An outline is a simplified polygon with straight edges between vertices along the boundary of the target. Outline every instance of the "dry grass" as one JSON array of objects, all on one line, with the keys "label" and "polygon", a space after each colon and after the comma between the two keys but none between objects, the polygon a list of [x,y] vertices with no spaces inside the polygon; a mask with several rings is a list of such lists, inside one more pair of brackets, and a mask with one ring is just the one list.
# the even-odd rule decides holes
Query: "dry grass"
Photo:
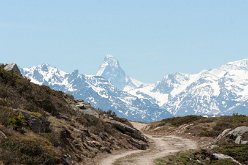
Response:
[{"label": "dry grass", "polygon": [[[0,162],[7,164],[65,164],[65,161],[71,161],[83,164],[93,163],[97,154],[105,152],[108,153],[112,151],[125,148],[130,149],[135,147],[130,141],[132,134],[121,132],[112,124],[105,119],[109,119],[108,115],[89,106],[90,109],[98,112],[101,117],[99,118],[90,115],[86,115],[81,111],[74,110],[77,102],[73,97],[59,91],[55,91],[46,86],[41,86],[33,84],[27,79],[6,71],[0,68],[0,129],[7,137],[7,139],[0,139]],[[114,119],[131,126],[128,120],[120,119],[112,113],[110,114]],[[70,158],[65,160],[65,154]],[[18,129],[14,128],[18,125]],[[98,143],[91,143],[96,141]]]},{"label": "dry grass", "polygon": [[211,137],[215,138],[216,137],[222,132],[226,129],[231,128],[233,129],[240,126],[248,126],[248,116],[238,115],[235,115],[231,116],[226,116],[211,118],[206,118],[198,116],[193,116],[177,117],[169,119],[161,120],[163,121],[151,123],[149,129],[147,130],[153,132],[157,133],[161,133],[169,131],[170,132],[175,132],[183,127],[186,130],[182,130],[181,134],[190,134],[194,136],[203,137]]}]

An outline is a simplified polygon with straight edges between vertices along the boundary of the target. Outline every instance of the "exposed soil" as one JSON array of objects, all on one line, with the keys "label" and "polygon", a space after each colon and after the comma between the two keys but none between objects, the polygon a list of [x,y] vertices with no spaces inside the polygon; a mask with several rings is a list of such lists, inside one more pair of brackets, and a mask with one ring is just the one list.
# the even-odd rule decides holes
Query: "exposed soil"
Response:
[{"label": "exposed soil", "polygon": [[[131,151],[127,151],[117,154],[108,156],[99,163],[99,165],[153,165],[155,160],[180,151],[183,151],[191,149],[197,149],[197,143],[189,139],[184,138],[176,136],[155,136],[147,134],[144,134],[148,137],[151,144],[150,149],[143,151],[137,150]],[[133,122],[135,123],[132,123],[134,127],[140,130],[146,126],[146,124],[138,123]]]}]

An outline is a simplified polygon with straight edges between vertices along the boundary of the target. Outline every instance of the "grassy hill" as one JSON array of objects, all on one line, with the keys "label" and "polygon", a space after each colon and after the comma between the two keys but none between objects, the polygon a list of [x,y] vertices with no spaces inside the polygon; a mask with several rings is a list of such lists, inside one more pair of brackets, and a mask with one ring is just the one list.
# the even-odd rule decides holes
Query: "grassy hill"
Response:
[{"label": "grassy hill", "polygon": [[140,132],[133,128],[127,120],[118,118],[113,114],[94,109],[91,105],[86,103],[82,100],[76,100],[71,96],[62,92],[52,90],[46,86],[41,86],[31,83],[29,79],[23,77],[10,71],[5,71],[2,66],[0,69],[0,164],[75,164],[79,163],[86,164],[95,164],[96,159],[104,153],[110,153],[116,150],[137,148],[142,149],[146,149],[148,145],[146,140]]},{"label": "grassy hill", "polygon": [[[248,164],[248,143],[244,144],[237,144],[237,140],[239,135],[239,131],[235,136],[235,130],[247,129],[248,125],[248,116],[235,114],[232,116],[226,116],[210,118],[206,118],[201,116],[193,116],[177,117],[169,119],[165,119],[161,121],[152,123],[145,129],[145,132],[158,135],[174,135],[185,136],[193,139],[198,141],[200,146],[199,150],[195,151],[189,151],[177,154],[177,155],[167,157],[157,160],[156,165],[168,165],[172,164],[185,165],[206,165],[210,164],[217,165],[232,165],[239,164],[230,159],[234,159],[243,164]],[[231,158],[220,160],[222,159],[217,158],[216,154],[223,154]],[[242,134],[242,138],[246,143],[248,140],[248,132]],[[227,133],[223,134],[226,129]]]}]

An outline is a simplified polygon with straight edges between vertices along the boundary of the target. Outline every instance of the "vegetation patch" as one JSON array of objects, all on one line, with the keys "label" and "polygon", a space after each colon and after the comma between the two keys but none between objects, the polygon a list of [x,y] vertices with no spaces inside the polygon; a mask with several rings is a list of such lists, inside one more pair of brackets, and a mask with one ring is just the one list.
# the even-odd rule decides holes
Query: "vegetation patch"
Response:
[{"label": "vegetation patch", "polygon": [[0,149],[1,151],[0,158],[4,163],[5,164],[26,164],[30,165],[37,164],[55,164],[59,162],[59,160],[54,156],[47,153],[40,145],[35,142],[31,141],[21,141],[14,139],[9,138],[4,140],[0,143]]},{"label": "vegetation patch", "polygon": [[233,158],[241,163],[246,164],[248,164],[248,145],[244,145],[230,144],[224,144],[226,145],[222,145],[219,147],[215,148],[215,150],[213,151],[218,152],[233,157]]},{"label": "vegetation patch", "polygon": [[212,154],[212,153],[206,150],[202,150],[196,152],[192,151],[182,152],[175,155],[173,155],[166,157],[158,159],[155,161],[156,165],[236,165],[233,161],[229,159],[219,160],[215,159]]},{"label": "vegetation patch", "polygon": [[[194,116],[194,115],[182,117],[177,117],[173,118],[165,119],[161,121],[150,124],[149,130],[147,131],[163,131],[162,133],[167,131],[170,132],[181,130],[181,131],[181,133],[185,133],[200,137],[208,137],[215,138],[226,129],[230,128],[233,129],[237,127],[244,126],[248,126],[248,116],[247,116],[235,114],[232,116],[223,116],[219,117],[207,118],[200,116]],[[183,127],[186,126],[182,131],[180,127]],[[155,128],[160,128],[161,126],[161,129],[157,129]]]},{"label": "vegetation patch", "polygon": [[168,124],[172,126],[178,127],[184,124],[188,124],[204,118],[205,117],[200,116],[190,115],[191,116],[180,117],[176,117],[162,120],[159,124],[159,126],[162,126]]},{"label": "vegetation patch", "polygon": [[21,131],[24,127],[25,125],[26,127],[26,120],[23,114],[21,113],[17,113],[19,114],[9,118],[8,125],[10,125],[15,130]]}]

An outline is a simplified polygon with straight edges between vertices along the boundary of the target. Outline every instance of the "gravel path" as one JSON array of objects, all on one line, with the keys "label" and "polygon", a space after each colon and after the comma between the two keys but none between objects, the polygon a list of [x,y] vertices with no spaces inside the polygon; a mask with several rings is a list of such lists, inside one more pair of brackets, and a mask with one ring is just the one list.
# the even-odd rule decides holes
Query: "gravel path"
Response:
[{"label": "gravel path", "polygon": [[[149,149],[145,151],[138,150],[128,151],[118,154],[114,155],[110,155],[108,156],[99,163],[99,165],[154,165],[154,161],[159,158],[161,158],[172,154],[181,151],[192,149],[196,149],[197,147],[197,143],[189,139],[181,138],[183,137],[171,136],[154,136],[146,134],[144,134],[148,137],[152,144],[150,148],[151,149]],[[135,123],[132,123],[137,129],[141,130],[146,124]]]}]

